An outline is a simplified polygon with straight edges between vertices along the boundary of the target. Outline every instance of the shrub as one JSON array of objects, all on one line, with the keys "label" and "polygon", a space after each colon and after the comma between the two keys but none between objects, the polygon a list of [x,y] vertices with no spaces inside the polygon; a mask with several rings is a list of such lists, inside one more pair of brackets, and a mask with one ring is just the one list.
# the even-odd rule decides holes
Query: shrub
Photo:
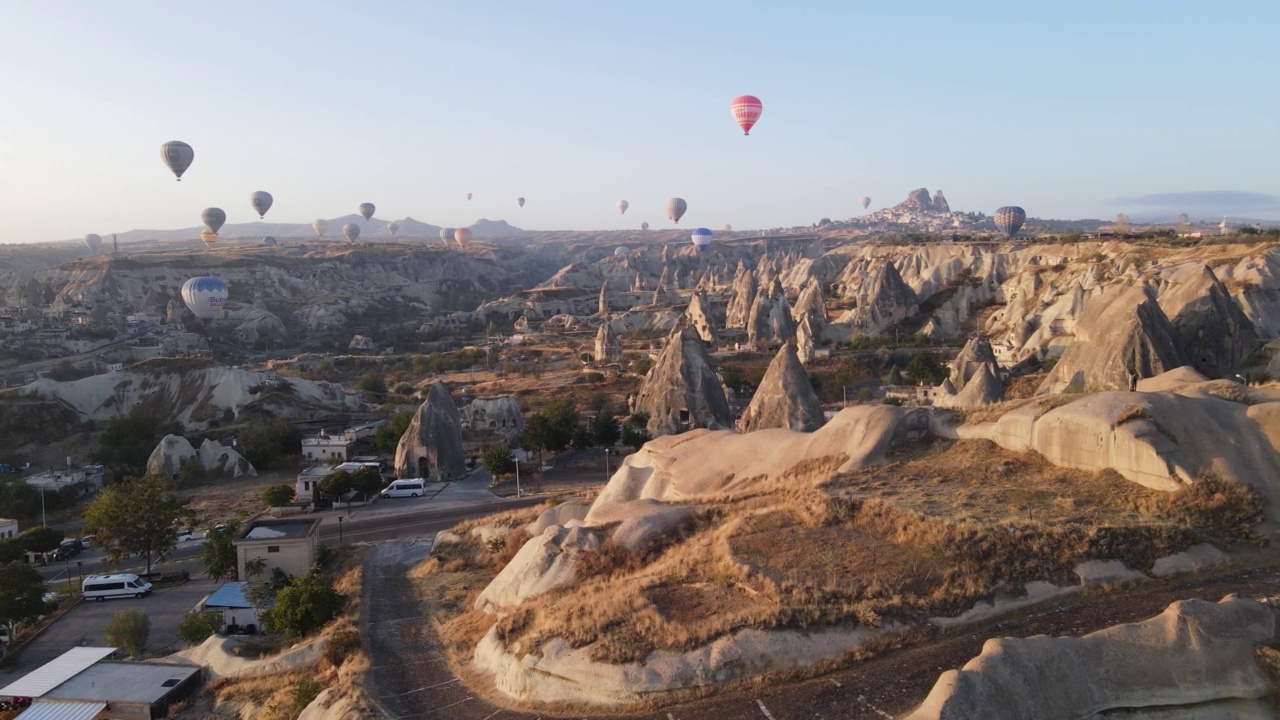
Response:
[{"label": "shrub", "polygon": [[131,657],[140,657],[144,652],[150,629],[150,618],[142,612],[131,610],[121,610],[113,614],[104,627],[104,639],[108,644],[121,647],[128,651]]},{"label": "shrub", "polygon": [[332,636],[324,651],[324,657],[329,664],[334,667],[340,667],[350,654],[361,649],[362,645],[358,632],[351,630],[341,630]]},{"label": "shrub", "polygon": [[1240,542],[1253,542],[1256,538],[1254,527],[1263,520],[1265,503],[1258,491],[1244,484],[1223,480],[1214,476],[1203,476],[1192,484],[1161,499],[1160,514],[1175,522],[1195,528],[1216,544],[1230,547]]},{"label": "shrub", "polygon": [[267,487],[263,492],[262,497],[264,504],[268,507],[279,507],[288,503],[293,500],[295,493],[294,488],[286,484],[278,484]]},{"label": "shrub", "polygon": [[261,614],[262,627],[268,632],[281,632],[291,637],[306,635],[321,628],[340,612],[345,602],[343,596],[335,590],[330,579],[325,574],[313,573],[293,579],[275,595],[275,604]]},{"label": "shrub", "polygon": [[222,614],[214,610],[201,610],[192,609],[185,613],[178,627],[178,634],[181,639],[191,645],[198,645],[212,635],[220,631],[222,627]]},{"label": "shrub", "polygon": [[309,676],[304,676],[295,686],[293,692],[292,708],[295,713],[300,713],[315,700],[324,689],[324,685],[313,677]]}]

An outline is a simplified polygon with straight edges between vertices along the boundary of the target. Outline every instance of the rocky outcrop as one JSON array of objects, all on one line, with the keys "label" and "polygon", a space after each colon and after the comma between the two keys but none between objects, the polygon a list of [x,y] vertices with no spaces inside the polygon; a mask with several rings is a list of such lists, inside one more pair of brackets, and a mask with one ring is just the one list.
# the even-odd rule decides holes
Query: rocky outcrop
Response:
[{"label": "rocky outcrop", "polygon": [[818,342],[818,336],[812,328],[810,316],[806,315],[801,318],[796,330],[796,350],[799,361],[803,364],[807,364],[816,358],[816,349]]},{"label": "rocky outcrop", "polygon": [[798,327],[803,319],[808,318],[810,327],[816,337],[821,337],[825,331],[827,322],[825,306],[825,302],[820,283],[817,278],[811,276],[801,291],[793,310],[793,318]]},{"label": "rocky outcrop", "polygon": [[1170,272],[1162,284],[1159,296],[1159,306],[1171,323],[1187,352],[1187,358],[1195,369],[1209,377],[1230,377],[1254,350],[1258,339],[1253,325],[1229,294],[1224,285],[1207,265],[1194,264]]},{"label": "rocky outcrop", "polygon": [[584,553],[598,551],[600,545],[598,533],[578,527],[569,528],[553,524],[544,530],[541,534],[525,543],[513,558],[479,595],[474,602],[474,608],[492,612],[505,608],[517,607],[526,599],[571,584],[576,580],[579,557]]},{"label": "rocky outcrop", "polygon": [[971,378],[982,373],[986,369],[998,373],[998,365],[990,342],[985,338],[970,338],[952,362],[952,370],[949,377],[953,387],[958,391],[963,389]]},{"label": "rocky outcrop", "polygon": [[[1149,708],[1157,717],[1182,717],[1176,710],[1200,710],[1184,717],[1253,717],[1248,714],[1216,713],[1206,704],[1228,700],[1259,700],[1272,692],[1267,676],[1255,657],[1255,645],[1274,643],[1277,619],[1271,609],[1256,601],[1230,596],[1217,603],[1200,600],[1175,601],[1160,615],[1142,622],[1114,626],[1079,638],[1043,636],[987,640],[980,655],[960,669],[943,673],[925,701],[907,720],[967,720],[971,718],[1092,718],[1122,713],[1125,718]],[[1265,702],[1254,706],[1265,711]]]},{"label": "rocky outcrop", "polygon": [[491,398],[477,398],[459,409],[459,415],[463,428],[476,432],[498,433],[510,440],[515,438],[524,430],[525,422],[522,413],[513,396],[505,395]]},{"label": "rocky outcrop", "polygon": [[374,349],[374,342],[372,338],[364,335],[356,334],[348,344],[348,349],[363,350],[370,350]]},{"label": "rocky outcrop", "polygon": [[998,377],[994,364],[978,364],[976,373],[969,378],[962,389],[957,391],[953,382],[949,377],[933,403],[940,407],[962,409],[972,409],[1001,402],[1004,398],[1002,384]]},{"label": "rocky outcrop", "polygon": [[398,443],[395,458],[395,467],[399,478],[421,477],[436,480],[458,480],[465,476],[465,458],[462,447],[460,413],[445,384],[437,380],[430,388],[426,399],[415,413],[413,419]]},{"label": "rocky outcrop", "polygon": [[607,315],[611,310],[611,309],[608,299],[608,281],[606,280],[602,285],[598,296],[597,309],[597,314],[603,316]]},{"label": "rocky outcrop", "polygon": [[738,423],[739,431],[746,432],[774,428],[783,428],[804,432],[811,432],[821,427],[825,419],[819,400],[799,359],[795,350],[788,344],[782,347],[771,363],[745,412]]},{"label": "rocky outcrop", "polygon": [[836,289],[841,298],[853,302],[854,306],[843,314],[837,322],[850,328],[851,332],[871,336],[877,335],[890,326],[916,314],[919,308],[916,294],[903,280],[897,269],[891,262],[881,259],[869,259],[848,265]]},{"label": "rocky outcrop", "polygon": [[595,340],[593,359],[598,363],[608,363],[619,362],[622,357],[622,345],[611,323],[605,323],[598,329]]},{"label": "rocky outcrop", "polygon": [[1039,389],[1040,394],[1075,391],[1128,390],[1134,372],[1141,378],[1151,377],[1188,363],[1177,334],[1146,287],[1117,286],[1090,300],[1075,327],[1075,337]]},{"label": "rocky outcrop", "polygon": [[763,289],[756,295],[747,324],[747,334],[748,344],[757,351],[770,350],[793,340],[795,335],[795,325],[791,310],[779,281],[775,279],[769,284],[767,291]]},{"label": "rocky outcrop", "polygon": [[718,335],[711,319],[710,306],[704,293],[699,291],[693,293],[688,307],[685,314],[688,324],[697,331],[705,343],[714,348],[718,341]]},{"label": "rocky outcrop", "polygon": [[206,472],[215,477],[228,477],[257,476],[256,469],[233,448],[224,446],[206,437],[198,452],[185,437],[170,434],[165,436],[153,451],[147,462],[147,474],[157,474],[169,478],[178,476],[184,463],[195,459]]},{"label": "rocky outcrop", "polygon": [[732,286],[730,298],[726,312],[726,328],[746,328],[759,286],[755,274],[746,269],[740,261]]},{"label": "rocky outcrop", "polygon": [[715,372],[703,341],[695,328],[677,327],[667,338],[665,346],[647,375],[636,397],[633,411],[647,413],[650,418],[647,429],[654,436],[676,433],[696,427],[724,428],[732,426],[732,416],[721,384]]}]

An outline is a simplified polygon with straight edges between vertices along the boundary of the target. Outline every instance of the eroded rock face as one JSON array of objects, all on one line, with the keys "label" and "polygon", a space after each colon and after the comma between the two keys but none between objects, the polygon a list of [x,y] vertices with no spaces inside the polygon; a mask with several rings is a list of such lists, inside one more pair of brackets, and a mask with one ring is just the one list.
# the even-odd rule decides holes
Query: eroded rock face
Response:
[{"label": "eroded rock face", "polygon": [[198,457],[201,464],[209,474],[228,476],[238,478],[244,476],[257,477],[257,471],[248,460],[242,456],[233,448],[224,446],[210,439],[206,438],[199,449]]},{"label": "eroded rock face", "polygon": [[731,427],[732,416],[719,379],[715,372],[703,341],[695,328],[678,328],[668,336],[665,346],[637,394],[634,411],[648,413],[650,419],[647,430],[654,436],[669,434],[695,427]]},{"label": "eroded rock face", "polygon": [[790,307],[783,292],[781,284],[775,279],[768,285],[768,290],[759,292],[756,296],[750,312],[747,327],[748,345],[757,350],[766,350],[775,348],[793,340],[795,335],[795,325]]},{"label": "eroded rock face", "polygon": [[1210,377],[1230,377],[1254,349],[1257,339],[1253,324],[1230,296],[1224,285],[1206,264],[1177,269],[1166,281],[1159,296],[1159,304],[1180,338],[1187,352],[1187,358],[1196,370]]},{"label": "eroded rock face", "polygon": [[1075,337],[1040,388],[1039,393],[1074,391],[1128,390],[1133,372],[1141,378],[1151,377],[1189,363],[1176,332],[1146,287],[1119,286],[1110,289],[1089,301],[1075,327]]},{"label": "eroded rock face", "polygon": [[147,474],[157,474],[170,479],[179,473],[182,463],[189,459],[197,457],[195,449],[186,438],[171,434],[163,438],[153,451],[147,462]]},{"label": "eroded rock face", "polygon": [[865,259],[848,265],[837,288],[842,299],[851,300],[856,305],[841,316],[838,322],[849,327],[854,332],[866,335],[877,335],[890,326],[915,314],[919,308],[916,294],[904,281],[892,263],[883,259]]},{"label": "eroded rock face", "polygon": [[459,409],[459,415],[463,424],[474,431],[485,431],[504,435],[511,439],[519,435],[525,427],[524,418],[513,396],[506,395],[492,398],[478,398]]},{"label": "eroded rock face", "polygon": [[[1158,616],[1142,622],[1119,625],[1078,638],[1041,636],[987,640],[980,655],[958,670],[943,672],[927,699],[907,720],[968,720],[972,718],[1091,718],[1112,711],[1152,709],[1170,712],[1180,707],[1196,706],[1223,700],[1260,699],[1270,693],[1269,681],[1255,659],[1254,646],[1274,641],[1276,617],[1269,607],[1252,600],[1230,596],[1217,603],[1194,599],[1174,603]],[[1229,714],[1207,714],[1194,717],[1249,717]]]},{"label": "eroded rock face", "polygon": [[825,301],[821,288],[821,284],[816,277],[810,277],[801,291],[793,310],[793,318],[797,326],[807,317],[813,335],[820,338],[825,331],[827,322],[826,320]]},{"label": "eroded rock face", "polygon": [[746,328],[759,286],[755,274],[744,267],[740,261],[732,284],[730,300],[726,312],[726,328]]},{"label": "eroded rock face", "polygon": [[1002,385],[993,364],[978,364],[978,370],[959,391],[955,391],[955,386],[949,378],[933,404],[939,407],[963,409],[972,409],[1001,402],[1004,398]]},{"label": "eroded rock face", "polygon": [[598,329],[595,340],[594,357],[596,362],[604,363],[619,362],[622,357],[622,345],[611,323],[605,323]]},{"label": "eroded rock face", "polygon": [[952,362],[952,371],[949,377],[953,386],[957,391],[963,389],[972,377],[982,372],[984,368],[998,370],[998,365],[990,342],[984,338],[970,338]]},{"label": "eroded rock face", "polygon": [[147,463],[147,474],[160,474],[167,478],[172,478],[179,474],[183,463],[194,458],[208,474],[219,477],[228,477],[257,476],[256,468],[233,448],[224,446],[210,439],[206,438],[197,451],[186,438],[171,434],[164,437],[153,451]]},{"label": "eroded rock face", "polygon": [[699,291],[693,293],[685,315],[690,326],[694,328],[708,346],[714,347],[718,341],[718,335],[711,319],[710,306],[704,293]]},{"label": "eroded rock face", "polygon": [[568,528],[557,525],[546,527],[542,534],[526,542],[513,558],[476,599],[474,607],[491,612],[504,608],[515,607],[526,599],[573,583],[576,578],[577,559],[582,553],[596,551],[600,545],[597,532],[578,527]]},{"label": "eroded rock face", "polygon": [[771,363],[748,407],[739,422],[738,427],[743,432],[774,428],[784,428],[804,432],[811,432],[821,427],[825,419],[819,400],[795,351],[790,345],[784,345]]},{"label": "eroded rock face", "polygon": [[435,480],[460,480],[465,474],[465,458],[462,447],[460,414],[445,384],[438,381],[431,386],[426,399],[418,409],[398,444],[395,459],[395,467],[399,478],[423,477]]},{"label": "eroded rock face", "polygon": [[815,360],[818,337],[812,327],[810,317],[806,315],[800,320],[796,330],[796,350],[798,359],[803,365]]}]

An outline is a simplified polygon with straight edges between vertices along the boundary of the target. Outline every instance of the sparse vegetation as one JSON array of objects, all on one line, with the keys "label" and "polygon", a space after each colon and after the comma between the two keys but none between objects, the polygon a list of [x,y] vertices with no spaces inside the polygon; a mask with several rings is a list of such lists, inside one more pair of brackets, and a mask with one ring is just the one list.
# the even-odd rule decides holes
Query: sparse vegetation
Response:
[{"label": "sparse vegetation", "polygon": [[105,640],[108,644],[118,646],[126,650],[132,657],[139,658],[144,654],[151,627],[150,619],[145,613],[134,610],[124,609],[116,612],[108,619],[103,631]]},{"label": "sparse vegetation", "polygon": [[222,628],[222,614],[215,610],[199,610],[193,609],[185,612],[178,626],[179,638],[191,645],[198,645]]}]

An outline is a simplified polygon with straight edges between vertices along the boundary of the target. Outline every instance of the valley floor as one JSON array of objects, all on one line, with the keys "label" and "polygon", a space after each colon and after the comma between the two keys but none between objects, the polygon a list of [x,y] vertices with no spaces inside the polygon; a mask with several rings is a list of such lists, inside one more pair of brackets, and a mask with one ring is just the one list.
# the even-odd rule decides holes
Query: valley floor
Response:
[{"label": "valley floor", "polygon": [[[673,720],[700,718],[783,720],[879,720],[907,713],[924,699],[941,671],[959,667],[981,652],[983,643],[990,637],[1027,637],[1035,635],[1081,635],[1117,624],[1142,620],[1158,614],[1173,601],[1194,598],[1216,601],[1233,592],[1248,597],[1275,596],[1280,586],[1280,553],[1271,551],[1243,562],[1190,576],[1086,591],[977,625],[969,626],[807,681],[764,688],[744,687],[688,703],[630,714],[634,717]],[[429,555],[431,544],[420,540],[383,542],[366,560],[364,593],[365,617],[375,619],[363,628],[372,662],[370,689],[389,717],[471,720],[535,719],[552,713],[519,711],[493,704],[455,676],[412,588],[409,571]],[[575,712],[573,718],[615,717],[619,714],[593,715]]]}]

